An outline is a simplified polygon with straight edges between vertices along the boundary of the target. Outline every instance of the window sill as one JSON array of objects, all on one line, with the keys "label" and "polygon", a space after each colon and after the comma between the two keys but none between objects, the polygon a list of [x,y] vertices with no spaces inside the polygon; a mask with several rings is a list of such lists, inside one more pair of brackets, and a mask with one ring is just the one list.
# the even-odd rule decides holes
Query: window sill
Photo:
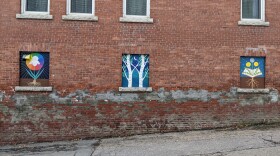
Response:
[{"label": "window sill", "polygon": [[238,25],[251,26],[269,26],[270,24],[271,23],[267,22],[256,20],[257,21],[253,20],[254,21],[240,20],[242,21],[238,21]]},{"label": "window sill", "polygon": [[49,20],[53,19],[53,16],[52,15],[44,14],[16,14],[16,18],[19,19],[38,19]]},{"label": "window sill", "polygon": [[24,91],[39,92],[51,92],[53,88],[51,87],[37,87],[23,86],[16,86],[15,89],[15,91]]},{"label": "window sill", "polygon": [[120,22],[136,23],[153,23],[153,19],[148,17],[141,18],[137,17],[120,17]]},{"label": "window sill", "polygon": [[253,93],[251,94],[256,93],[254,94],[258,93],[257,94],[261,93],[262,94],[269,94],[270,90],[271,89],[266,88],[262,89],[256,89],[242,88],[237,88],[237,93]]},{"label": "window sill", "polygon": [[63,15],[62,18],[63,20],[67,20],[80,21],[98,21],[98,17],[93,15]]},{"label": "window sill", "polygon": [[142,87],[144,88],[136,87],[119,87],[119,91],[122,92],[152,92],[152,87]]}]

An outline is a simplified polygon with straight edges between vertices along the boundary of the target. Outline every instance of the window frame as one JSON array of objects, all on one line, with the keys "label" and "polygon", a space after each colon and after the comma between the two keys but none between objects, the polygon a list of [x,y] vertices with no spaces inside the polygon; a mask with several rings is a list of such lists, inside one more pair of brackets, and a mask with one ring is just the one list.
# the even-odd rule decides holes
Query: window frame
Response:
[{"label": "window frame", "polygon": [[150,0],[147,0],[147,1],[146,16],[134,15],[127,15],[126,12],[126,7],[127,9],[126,5],[126,1],[128,0],[123,0],[123,17],[126,18],[150,18]]},{"label": "window frame", "polygon": [[92,0],[92,12],[90,13],[71,13],[71,0],[67,0],[67,5],[66,3],[67,7],[66,5],[66,11],[67,15],[95,15],[95,0]]},{"label": "window frame", "polygon": [[265,22],[265,0],[259,0],[261,1],[260,14],[261,18],[257,19],[247,18],[243,18],[243,5],[242,7],[243,3],[243,0],[241,0],[241,16],[240,14],[241,21],[246,21],[251,22],[260,21]]},{"label": "window frame", "polygon": [[21,0],[21,13],[24,14],[36,14],[45,15],[49,15],[50,13],[50,0],[48,0],[47,12],[46,10],[46,12],[44,11],[45,12],[37,11],[28,11],[26,10],[27,6],[27,0]]}]

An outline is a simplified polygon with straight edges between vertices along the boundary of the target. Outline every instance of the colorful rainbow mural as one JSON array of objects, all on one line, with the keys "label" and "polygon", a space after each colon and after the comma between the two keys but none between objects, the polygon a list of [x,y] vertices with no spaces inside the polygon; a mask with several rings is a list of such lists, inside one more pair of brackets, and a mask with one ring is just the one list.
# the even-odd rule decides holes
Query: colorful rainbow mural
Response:
[{"label": "colorful rainbow mural", "polygon": [[21,56],[20,76],[21,79],[30,79],[33,80],[26,85],[30,86],[41,86],[41,83],[36,81],[38,80],[36,79],[49,79],[49,53],[33,52],[21,52],[20,54]]}]

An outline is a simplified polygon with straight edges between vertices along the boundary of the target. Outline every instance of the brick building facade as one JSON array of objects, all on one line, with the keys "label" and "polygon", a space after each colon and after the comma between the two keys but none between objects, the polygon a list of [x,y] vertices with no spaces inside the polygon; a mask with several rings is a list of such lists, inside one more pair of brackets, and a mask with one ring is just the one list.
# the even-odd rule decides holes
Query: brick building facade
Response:
[{"label": "brick building facade", "polygon": [[[277,14],[280,9],[279,1],[265,0],[258,0],[258,7],[259,15],[252,20],[246,20],[245,11],[240,8],[246,4],[244,0],[211,1],[147,0],[145,18],[138,18],[123,15],[126,10],[126,15],[136,13],[127,8],[123,9],[126,3],[122,0],[94,0],[92,5],[91,16],[86,16],[71,14],[72,5],[64,0],[49,0],[46,14],[29,14],[27,0],[1,0],[0,5],[0,66],[0,144],[7,144],[33,141],[47,141],[97,137],[120,136],[159,132],[181,131],[185,130],[224,127],[246,124],[280,121],[278,90],[280,89],[280,73],[278,59],[280,59],[279,45],[280,39],[279,33],[280,21]],[[51,87],[51,92],[43,91],[37,92],[33,90],[45,89],[37,85],[30,88],[21,74],[27,70],[21,70],[21,61],[31,53],[49,54],[48,75],[45,79],[47,86]],[[140,76],[141,57],[146,56],[149,66],[142,70],[147,72],[148,79],[144,80],[144,87],[136,87],[140,82],[129,87],[129,80],[123,80],[130,77],[123,72],[130,69],[124,69],[127,56],[131,57],[131,67],[139,65],[137,77]],[[260,66],[255,60],[259,58],[263,58],[262,77],[243,78],[244,74],[242,61],[243,57],[247,59],[244,63],[250,71],[258,71],[249,67],[248,62]],[[245,87],[251,87],[254,89],[241,89]],[[36,60],[40,62],[40,56]]]}]

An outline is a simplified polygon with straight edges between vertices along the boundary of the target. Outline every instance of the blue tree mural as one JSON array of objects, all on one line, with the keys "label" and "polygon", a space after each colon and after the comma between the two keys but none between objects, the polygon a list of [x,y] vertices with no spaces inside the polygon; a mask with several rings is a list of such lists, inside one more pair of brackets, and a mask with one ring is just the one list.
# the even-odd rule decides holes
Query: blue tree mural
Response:
[{"label": "blue tree mural", "polygon": [[122,57],[122,87],[149,87],[149,55],[129,54],[124,54]]}]

